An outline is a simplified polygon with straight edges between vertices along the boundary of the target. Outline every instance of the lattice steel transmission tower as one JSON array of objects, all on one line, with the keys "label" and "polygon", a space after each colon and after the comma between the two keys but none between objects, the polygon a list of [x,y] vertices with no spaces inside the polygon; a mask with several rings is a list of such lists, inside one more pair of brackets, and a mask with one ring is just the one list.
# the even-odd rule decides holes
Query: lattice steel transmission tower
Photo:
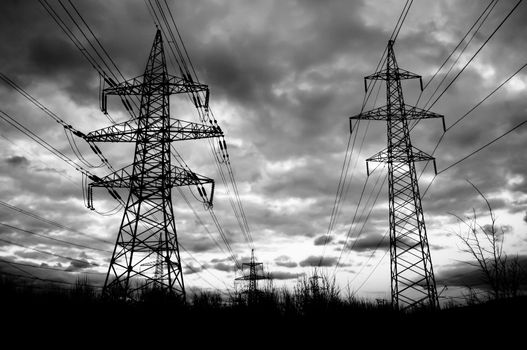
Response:
[{"label": "lattice steel transmission tower", "polygon": [[[114,197],[120,199],[115,188],[129,188],[128,200],[124,203],[124,212],[102,293],[127,300],[136,300],[141,292],[147,289],[157,289],[177,297],[186,298],[171,193],[172,187],[196,185],[203,199],[211,205],[214,186],[214,180],[196,174],[187,168],[178,167],[171,164],[171,144],[175,141],[215,137],[224,135],[217,125],[203,125],[170,118],[169,98],[171,94],[192,94],[204,91],[208,95],[208,86],[168,74],[161,32],[158,28],[143,75],[120,83],[111,83],[109,87],[102,90],[102,110],[106,113],[107,95],[117,95],[131,111],[132,107],[127,97],[131,95],[140,97],[139,115],[127,121],[89,133],[85,139],[95,142],[135,142],[135,151],[133,163],[102,178],[92,177],[93,182],[89,186],[89,198],[91,202],[93,187],[106,187]],[[203,184],[210,184],[212,188],[208,198]]]},{"label": "lattice steel transmission tower", "polygon": [[235,280],[240,281],[247,281],[247,285],[246,290],[242,292],[247,294],[247,301],[248,305],[254,305],[257,301],[260,291],[258,290],[258,286],[257,281],[269,279],[269,277],[264,274],[263,269],[263,263],[255,262],[254,252],[253,248],[251,254],[251,259],[249,263],[242,263],[242,273],[248,269],[249,273],[235,279]]},{"label": "lattice steel transmission tower", "polygon": [[409,121],[433,118],[442,118],[445,127],[443,116],[405,104],[404,102],[401,79],[422,79],[419,75],[409,72],[398,67],[393,48],[394,41],[388,41],[386,67],[380,71],[364,78],[367,90],[367,80],[386,80],[387,105],[351,117],[350,119],[383,120],[387,122],[387,148],[366,160],[369,177],[368,162],[382,162],[388,164],[389,193],[389,217],[391,272],[391,290],[392,306],[399,309],[405,309],[425,304],[434,309],[439,307],[438,298],[431,257],[428,244],[425,223],[415,166],[415,161],[434,161],[435,169],[435,159],[411,145]]}]

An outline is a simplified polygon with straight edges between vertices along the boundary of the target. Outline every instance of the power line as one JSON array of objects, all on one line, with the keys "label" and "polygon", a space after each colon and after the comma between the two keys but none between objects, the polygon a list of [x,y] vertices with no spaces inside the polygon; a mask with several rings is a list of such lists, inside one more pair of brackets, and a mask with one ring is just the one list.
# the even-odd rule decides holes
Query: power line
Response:
[{"label": "power line", "polygon": [[[0,225],[1,225],[15,229],[24,232],[32,234],[53,240],[58,241],[72,245],[90,249],[94,250],[98,250],[111,253],[111,251],[105,250],[77,244],[70,242],[62,240],[54,239],[54,238],[42,235],[26,230],[21,229],[13,226],[2,223]],[[52,267],[46,266],[41,266],[21,263],[10,261],[5,260],[0,258],[0,260],[10,264],[14,264],[28,267],[58,271],[70,273],[75,273],[79,271],[70,271]],[[181,248],[194,260],[201,266],[203,265],[186,249],[180,244]],[[219,281],[224,283],[228,290],[228,286],[224,282],[211,272],[205,269],[208,273]],[[105,275],[105,273],[95,272],[86,272],[84,271],[81,273],[88,274]],[[198,276],[203,280],[215,289],[218,289],[212,285],[205,279],[201,276]],[[195,271],[189,264],[185,266],[194,271],[195,273],[199,273],[199,271]],[[25,246],[25,248],[36,250],[35,249]],[[45,253],[45,252],[38,250],[38,252]],[[56,257],[58,255],[52,254]],[[16,245],[22,245],[14,243]]]},{"label": "power line", "polygon": [[188,199],[180,188],[178,186],[179,193],[184,200],[187,205],[194,215],[194,216],[200,225],[202,226],[209,237],[222,253],[226,254],[222,247],[212,235],[212,234],[199,215],[193,207]]},{"label": "power line", "polygon": [[43,238],[58,242],[63,243],[77,247],[82,248],[84,248],[92,250],[96,250],[98,251],[111,253],[111,251],[103,249],[93,247],[68,241],[41,234],[29,230],[23,229],[18,227],[3,223],[0,223],[0,225],[22,232],[37,236]]},{"label": "power line", "polygon": [[[447,78],[451,72],[457,64],[462,56],[485,22],[498,2],[495,2],[480,23],[467,42],[463,48],[459,53],[456,58],[433,92],[426,103],[424,109],[428,105]],[[460,74],[464,68],[458,73]],[[457,77],[452,80],[454,81]],[[468,66],[470,62],[466,65]]]},{"label": "power line", "polygon": [[[202,270],[206,271],[213,277],[218,281],[226,286],[227,290],[229,288],[223,280],[222,280],[210,271],[200,262],[185,248],[180,244],[180,245],[184,252],[186,252],[198,265]],[[209,283],[213,288],[218,289],[211,284]],[[195,273],[199,273],[199,271],[195,271],[193,270]],[[187,265],[187,267],[191,268],[190,265]]]},{"label": "power line", "polygon": [[[351,163],[351,156],[354,151],[356,141],[360,126],[360,120],[357,120],[354,129],[350,121],[350,139],[352,130],[355,130],[352,146],[348,157],[348,149],[346,150],[345,159],[343,166],[344,167],[347,161],[346,169],[344,174],[339,180],[339,184],[342,183],[342,185],[338,187],[334,205],[330,218],[330,222],[324,243],[323,253],[319,262],[319,267],[325,255],[326,248],[329,238],[342,209],[341,204],[343,199],[346,198],[349,192],[352,180],[355,173],[360,155],[362,151],[367,133],[370,125],[370,121],[367,122],[366,127],[363,133],[359,149],[348,181],[348,174]],[[381,86],[380,83],[373,105],[375,108],[379,95]],[[354,220],[353,220],[351,225],[353,225]]]},{"label": "power line", "polygon": [[367,177],[360,194],[359,198],[353,218],[349,229],[345,239],[344,241],[343,248],[342,248],[340,253],[339,258],[335,267],[335,271],[336,270],[340,262],[341,256],[342,258],[342,253],[345,249],[347,244],[354,221],[355,221],[358,210],[359,205],[360,206],[369,178],[370,177]]},{"label": "power line", "polygon": [[[514,127],[498,137],[489,142],[483,146],[472,152],[468,155],[457,161],[446,168],[438,172],[432,179],[423,193],[422,197],[426,197],[425,196],[437,176],[453,167],[472,156],[493,143],[504,137],[515,130],[527,123],[527,120],[525,120]],[[358,291],[366,282],[371,276],[382,260],[386,256],[386,252],[385,255],[381,259],[363,282],[356,291]],[[377,250],[384,239],[386,234],[380,239],[379,243],[370,256],[368,262]],[[362,268],[357,275],[358,276],[362,270]],[[351,281],[349,283],[353,282],[356,277]]]},{"label": "power line", "polygon": [[356,292],[358,292],[369,279],[375,271],[389,251],[390,250],[386,250],[385,254],[381,258],[376,265],[372,270],[370,273],[363,282],[357,289]]},{"label": "power line", "polygon": [[352,280],[348,282],[348,286],[349,285],[354,282],[355,279],[359,276],[360,276],[365,267],[367,266],[369,262],[373,257],[388,234],[389,230],[386,230],[385,232],[379,241],[376,246],[372,251],[372,252],[366,261],[362,266],[360,270],[356,273]]},{"label": "power line", "polygon": [[235,264],[237,268],[237,269],[241,269],[241,265],[238,260],[231,247],[220,223],[214,211],[213,210],[209,210],[210,215],[219,231],[220,235],[231,255],[231,258]]},{"label": "power line", "polygon": [[[72,0],[68,0],[68,1],[70,5],[81,20],[92,36],[96,41],[98,45],[103,51],[103,52],[110,61],[117,71],[123,80],[124,79],[125,79],[122,73],[119,69],[115,62],[101,43],[90,27],[84,19],[80,12],[79,12],[75,6],[71,1]],[[113,71],[105,64],[108,68],[111,74],[115,77],[115,74],[111,73]],[[105,60],[99,55],[103,61]],[[95,48],[93,49],[97,51]]]},{"label": "power line", "polygon": [[[350,152],[350,147],[351,133],[349,137],[342,168],[333,205],[330,216],[330,220],[324,241],[323,252],[320,259],[319,266],[322,262],[331,233],[334,227],[340,212],[340,204],[343,198],[345,198],[348,192],[353,175],[353,170],[346,187],[346,180],[351,162],[351,155],[354,149],[357,136],[360,125],[360,120],[356,120],[355,127],[356,131],[353,140],[352,146]],[[390,40],[396,40],[401,28],[405,21],[411,6],[413,4],[413,0],[407,0],[399,16],[395,26],[390,36]],[[361,114],[364,109],[374,89],[377,82],[376,80],[365,81],[365,87],[366,91],[361,108]],[[377,65],[375,71],[377,71],[384,63],[386,59],[387,48],[386,46]],[[369,120],[363,137],[358,155],[353,169],[355,169],[361,152],[369,125]],[[379,86],[374,103],[374,108],[380,91],[380,84]],[[350,130],[352,124],[350,120]],[[349,231],[346,240],[347,241],[349,235]],[[365,182],[364,187],[367,186]]]},{"label": "power line", "polygon": [[217,291],[220,291],[220,289],[215,286],[201,276],[199,274],[200,271],[196,271],[192,266],[188,264],[183,264],[194,273],[195,273],[198,278],[202,280],[207,284],[213,289]]},{"label": "power line", "polygon": [[27,128],[20,123],[14,118],[8,114],[4,111],[0,110],[0,118],[27,136],[61,160],[65,162],[69,165],[74,168],[78,171],[87,175],[91,175],[89,172],[76,163],[69,157],[59,150],[54,147]]},{"label": "power line", "polygon": [[350,132],[348,139],[344,160],[341,170],[334,201],[330,216],[330,219],[328,229],[325,235],[323,252],[321,258],[319,262],[319,266],[321,265],[323,257],[324,257],[327,244],[328,244],[331,232],[335,224],[336,220],[335,214],[337,206],[340,201],[341,196],[340,194],[341,190],[341,186],[343,182],[347,176],[344,176],[344,172],[350,167],[346,167],[347,163],[352,159],[348,155],[349,150],[352,136]]},{"label": "power line", "polygon": [[[237,267],[239,264],[230,244],[224,233],[225,230],[215,215],[211,207],[208,210],[215,225],[216,225],[218,232],[230,254],[230,257]],[[216,240],[203,222],[201,218],[194,209],[182,190],[178,188],[180,194],[188,206],[191,210],[198,221],[204,228],[210,238],[221,251],[225,254],[225,252]],[[188,168],[188,166],[184,160],[181,157],[175,148],[173,148],[175,158],[178,163],[183,167]],[[191,193],[195,196],[190,188]]]},{"label": "power line", "polygon": [[[343,245],[333,272],[335,274],[340,266],[340,262],[341,262],[344,251],[348,250],[348,255],[345,257],[347,258],[354,247],[357,241],[361,235],[377,201],[379,197],[382,190],[382,187],[386,181],[388,176],[386,173],[384,176],[384,178],[376,193],[375,198],[371,204],[371,206],[368,205],[373,197],[373,194],[382,176],[380,172],[369,194],[361,214],[357,218],[357,214],[362,200],[363,193],[361,193],[361,197],[355,211]],[[361,228],[358,232],[352,245],[349,249],[347,246],[348,242],[354,227],[358,218],[363,218],[366,211],[368,207],[370,208],[364,220]]]},{"label": "power line", "polygon": [[[373,257],[376,252],[388,234],[390,230],[386,230],[369,257],[357,274],[354,277],[348,284],[351,284],[361,273],[364,268]],[[431,185],[437,176],[437,173],[432,179],[422,194],[423,199],[426,195],[431,186]],[[373,272],[372,270],[368,276],[361,286],[370,278]],[[381,261],[379,261],[373,270],[374,270],[379,266],[380,262]],[[380,260],[384,259],[385,255],[386,257],[387,252],[386,252]],[[424,168],[423,171],[420,175],[422,175],[424,171]]]},{"label": "power line", "polygon": [[[455,126],[469,115],[477,108],[493,95],[507,83],[515,76],[526,67],[527,67],[527,63],[523,65],[488,94],[481,100],[477,103],[464,114],[457,119],[453,124],[448,127],[438,140],[431,154],[433,156],[441,143],[442,143],[447,132],[454,128]],[[427,167],[430,162],[427,162],[424,167],[419,176],[419,180],[420,179]],[[427,188],[429,188],[433,180],[432,180]],[[490,142],[493,143],[495,140]],[[438,174],[433,177],[435,178]]]},{"label": "power line", "polygon": [[85,236],[91,239],[99,241],[105,243],[114,245],[113,243],[107,240],[102,239],[88,234],[84,232],[77,230],[54,221],[47,219],[35,213],[10,204],[0,200],[0,205],[17,212],[33,218],[45,223],[49,224],[68,231],[80,235]]},{"label": "power line", "polygon": [[[379,188],[371,206],[363,222],[361,227],[356,236],[351,246],[348,250],[348,256],[347,254],[346,259],[354,248],[363,232],[370,217],[377,202],[383,187],[387,179],[387,175],[385,175],[383,180],[380,184]],[[379,176],[371,192],[365,207],[361,213],[361,217],[364,217],[365,212],[374,190],[381,177]],[[337,262],[336,268],[339,266]],[[350,229],[351,232],[351,226]]]},{"label": "power line", "polygon": [[[428,186],[423,194],[423,198],[436,176],[454,166],[488,146],[521,126],[527,122],[526,120],[504,134],[478,149],[467,156],[436,174]],[[516,5],[503,20],[474,55],[473,55],[471,59],[450,83],[445,90],[452,85],[453,81],[457,78],[466,67],[479,52],[502,25],[516,8],[522,0],[520,0]],[[452,125],[447,130],[447,131],[463,119],[476,108],[493,94],[521,70],[526,66],[524,65],[515,73],[477,104],[461,117]],[[440,68],[436,72],[432,78],[428,83],[427,86],[454,52],[461,44],[468,34],[494,2],[494,6],[490,10],[497,4],[492,0],[464,37],[448,57]],[[434,154],[437,147],[442,140],[445,134],[443,134],[440,139],[434,150]],[[430,109],[442,95],[442,93],[429,108]],[[488,17],[489,12],[483,21]],[[372,256],[375,252],[375,249],[372,254]],[[423,169],[422,175],[425,169]],[[479,27],[481,27],[482,22]]]},{"label": "power line", "polygon": [[66,155],[61,151],[54,147],[23,125],[10,115],[4,111],[0,110],[0,118],[21,132],[41,146],[60,159],[88,178],[95,180],[100,178],[96,176],[71,159],[70,157]]},{"label": "power line", "polygon": [[[355,174],[355,170],[357,169],[357,165],[360,157],[370,125],[371,120],[368,120],[365,129],[363,133],[362,138],[356,158],[354,163],[352,167],[352,170],[344,190],[343,196],[341,192],[341,197],[339,201],[334,220],[336,222],[340,214],[342,208],[340,205],[340,201],[344,198],[346,198],[349,192],[351,185],[352,180]],[[353,143],[352,148],[350,155],[350,162],[348,163],[345,175],[345,178],[347,178],[348,171],[351,164],[351,153],[353,153],[355,146],[355,138],[357,137],[360,124],[360,120],[357,120],[356,124],[357,128],[355,131],[354,145]],[[377,100],[379,96],[381,86],[380,83],[373,105],[375,107],[377,103]],[[352,226],[354,221],[352,219]]]},{"label": "power line", "polygon": [[84,157],[75,141],[75,136],[82,138],[85,138],[84,134],[67,123],[25,90],[4,74],[0,72],[0,78],[8,85],[24,97],[30,102],[63,127],[69,144],[71,149],[75,155],[84,166],[91,168],[98,168],[106,164],[112,171],[113,169],[103,154],[95,145],[88,143],[93,151],[101,159],[101,164],[97,165],[93,165]]},{"label": "power line", "polygon": [[[64,32],[83,54],[97,71],[106,77],[103,69],[89,53],[79,40],[67,26],[54,9],[44,0],[41,4]],[[40,142],[37,140],[44,141],[24,128],[25,132],[19,128],[18,129],[26,134],[60,158],[77,169],[82,172],[83,169],[78,166],[70,159],[61,152],[55,149],[45,142]],[[11,81],[11,85],[38,107],[44,111],[54,119],[65,127],[70,126],[65,123],[30,95],[22,89],[18,87]],[[84,32],[61,1],[58,1],[73,22],[112,75],[110,67],[106,63],[98,51],[93,45]],[[122,76],[115,63],[101,44],[78,11],[71,2],[69,2],[104,52]],[[78,156],[81,161],[85,161],[80,153],[76,144],[72,144],[71,139],[66,135],[74,153]],[[90,173],[86,171],[82,173],[89,177]],[[16,126],[11,123],[11,125]],[[50,237],[42,236],[48,238]]]},{"label": "power line", "polygon": [[457,119],[454,123],[447,128],[445,132],[449,131],[452,128],[456,125],[466,117],[473,111],[483,103],[507,83],[521,71],[526,67],[527,67],[527,63],[525,63],[517,70],[510,76],[499,85],[468,111],[463,115]]},{"label": "power line", "polygon": [[0,261],[10,264],[12,264],[20,266],[29,267],[38,269],[42,269],[56,271],[67,273],[78,273],[96,275],[105,275],[105,273],[97,272],[81,271],[83,272],[77,271],[66,270],[54,267],[48,266],[43,266],[18,262],[10,261],[0,258]]},{"label": "power line", "polygon": [[439,175],[444,172],[457,165],[467,159],[471,157],[479,152],[512,132],[527,123],[527,119],[526,119],[515,126],[511,129],[507,131],[499,136],[493,139],[484,145],[475,150],[459,160],[445,168],[437,173],[437,175]]},{"label": "power line", "polygon": [[[398,36],[404,22],[405,21],[410,9],[411,5],[413,4],[413,0],[411,0],[409,3],[408,0],[407,0],[398,21],[398,23],[399,24],[398,29],[396,24],[397,32],[395,33],[395,29],[390,38],[390,40],[392,40],[395,42]],[[403,13],[404,13],[404,17],[403,17]],[[401,21],[401,17],[402,17],[402,20]],[[400,25],[399,23],[400,21]]]},{"label": "power line", "polygon": [[[105,71],[81,41],[73,32],[54,8],[49,4],[47,0],[39,0],[41,5],[64,33],[77,48],[90,64],[108,84],[112,86],[116,84],[116,83]],[[68,12],[62,2],[60,3],[70,19],[86,39],[95,52],[95,53],[101,60],[104,66],[108,67],[108,65],[99,52],[87,37],[86,33],[85,33],[69,11]],[[121,99],[121,101],[130,114],[134,116],[133,110],[129,108],[129,104],[126,99]],[[105,115],[110,122],[115,123],[115,121],[106,111]],[[82,17],[81,19],[86,25],[92,35],[98,40],[93,34],[93,33]],[[109,74],[117,79],[116,75],[110,69]],[[76,12],[78,12],[72,2],[70,4]]]},{"label": "power line", "polygon": [[[22,147],[21,147],[8,137],[2,133],[0,131],[0,136],[17,149],[17,151],[22,152],[29,156],[31,157],[29,158],[35,157],[35,158],[31,160],[35,160],[40,163],[46,167],[49,165],[38,158],[39,156],[34,153],[34,152]],[[77,185],[77,184],[71,176],[58,171],[53,169],[55,173],[62,177],[66,180],[75,185]],[[9,124],[3,120],[0,120],[0,122],[6,124],[8,128],[10,124]]]},{"label": "power line", "polygon": [[[209,140],[212,155],[216,163],[218,171],[227,191],[230,203],[237,221],[246,240],[250,248],[253,249],[254,245],[247,218],[239,193],[233,170],[230,163],[227,151],[227,146],[223,137],[219,141],[220,148],[223,153],[223,160],[220,159],[213,143]],[[169,35],[173,40],[168,43],[174,45],[178,54],[177,56],[171,48],[172,53],[178,62],[181,61],[185,72],[182,72],[183,76],[192,81],[192,77],[187,65],[186,61],[188,61],[194,74],[194,78],[199,84],[200,82],[189,55],[168,5],[165,1],[165,6],[169,13],[173,25],[176,30],[180,42],[186,54],[186,60],[183,56],[173,32],[170,24],[162,6],[158,0],[155,0],[157,11],[160,15],[158,16],[152,2],[145,3],[150,6],[149,12],[155,16],[154,21],[160,24],[159,17],[161,17]],[[209,116],[214,116],[207,102],[204,107],[199,96],[200,92],[192,96],[193,101],[198,111],[201,121],[213,123]],[[228,174],[228,178],[233,188],[234,198],[233,200],[223,168],[219,165],[222,163],[226,166]],[[208,96],[205,96],[205,101],[208,101]],[[217,124],[216,120],[214,117],[214,123]],[[160,27],[164,31],[163,26]]]},{"label": "power line", "polygon": [[13,263],[3,259],[0,259],[1,260],[6,263],[10,265],[16,269],[20,271],[25,273],[26,274],[31,276],[32,277],[36,277],[35,275],[25,270],[18,266]]},{"label": "power line", "polygon": [[77,259],[65,256],[58,254],[45,251],[35,248],[29,247],[25,245],[0,238],[0,241],[6,243],[35,251],[44,254],[76,262],[79,262],[83,264],[86,264],[97,267],[100,265],[92,263],[91,263],[87,261]]},{"label": "power line", "polygon": [[[237,183],[235,179],[234,172],[231,166],[228,155],[225,141],[224,139],[220,141],[220,149],[223,143],[223,151],[225,152],[226,160],[225,164],[226,164],[230,181],[233,188],[234,194],[236,201],[236,205],[232,202],[230,195],[230,191],[223,173],[223,169],[217,163],[220,174],[225,185],[230,199],[232,209],[245,236],[250,248],[254,249],[254,243],[251,234],[244,208],[242,204]],[[187,58],[194,74],[195,79],[199,82],[199,79],[182,38],[171,11],[165,0],[165,5],[169,13],[173,25],[176,30],[179,40],[181,43]],[[184,58],[182,58],[178,46],[176,45],[182,61],[185,62]],[[190,77],[190,74],[187,67],[187,73]],[[170,26],[167,22],[167,27],[170,28]],[[213,115],[209,107],[208,107],[211,114]],[[206,110],[204,114],[208,114]],[[212,143],[210,147],[213,147]],[[216,156],[214,158],[218,160]],[[215,117],[214,122],[216,123]]]},{"label": "power line", "polygon": [[[450,53],[440,66],[435,72],[428,82],[426,83],[421,91],[415,104],[413,104],[417,106],[423,94],[423,93],[453,55],[465,40],[472,30],[482,18],[486,14],[487,14],[471,37],[447,73],[439,84],[434,92],[430,97],[430,100],[446,78],[461,56],[462,52],[463,53],[475,36],[475,35],[479,30],[488,17],[488,16],[499,0],[491,0],[487,6],[472,25],[455,47]],[[489,12],[487,13],[492,4],[493,5]]]},{"label": "power line", "polygon": [[[10,276],[27,279],[36,280],[43,282],[45,282],[61,284],[73,286],[77,285],[74,283],[57,280],[47,278],[43,278],[35,276],[27,276],[16,274],[11,273],[3,271],[0,271],[0,274]],[[99,289],[103,287],[99,286],[93,285],[88,284],[87,286],[92,288],[96,288]],[[27,271],[21,270],[25,272]]]},{"label": "power line", "polygon": [[39,0],[41,5],[64,33],[74,44],[97,72],[104,72],[104,71],[97,61],[89,52],[84,46],[80,40],[76,37],[72,30],[68,27],[64,21],[53,7],[49,4],[47,0]]},{"label": "power line", "polygon": [[524,0],[519,0],[516,4],[494,30],[487,38],[477,51],[476,51],[462,68],[451,81],[447,86],[428,108],[426,110],[430,110],[438,101],[444,94],[452,85],[468,66],[479,53],[486,45],[495,34],[502,26],[505,22],[512,14],[521,3]]},{"label": "power line", "polygon": [[[92,65],[102,76],[106,77],[107,75],[103,68],[95,62],[91,54],[86,55],[87,50],[76,36],[70,31],[72,30],[64,29],[67,27],[64,21],[60,19],[60,15],[52,9],[51,10],[42,4],[50,14],[77,47],[85,56]],[[112,76],[117,79],[116,75],[112,71],[111,69],[97,49],[91,42],[80,26],[61,1],[60,4],[71,20],[86,40],[107,69]],[[107,51],[103,46],[75,6],[69,1],[70,6],[71,6],[84,25],[108,58],[121,76],[121,77],[125,78]],[[173,34],[171,34],[171,35],[173,39]],[[48,6],[50,5],[46,2]],[[127,110],[132,111],[127,108]]]},{"label": "power line", "polygon": [[[237,267],[238,269],[239,263],[225,234],[224,229],[214,213],[212,208],[209,208],[208,210],[219,233],[228,251],[229,251],[230,257]],[[216,240],[203,222],[201,218],[192,206],[190,202],[186,197],[182,189],[181,190],[178,186],[178,190],[181,196],[184,200],[187,205],[191,210],[198,221],[204,228],[207,233],[209,237],[220,250],[225,254],[225,252]],[[176,161],[183,167],[188,168],[187,164],[174,147],[172,147]],[[191,189],[190,190],[191,194],[197,199]]]}]

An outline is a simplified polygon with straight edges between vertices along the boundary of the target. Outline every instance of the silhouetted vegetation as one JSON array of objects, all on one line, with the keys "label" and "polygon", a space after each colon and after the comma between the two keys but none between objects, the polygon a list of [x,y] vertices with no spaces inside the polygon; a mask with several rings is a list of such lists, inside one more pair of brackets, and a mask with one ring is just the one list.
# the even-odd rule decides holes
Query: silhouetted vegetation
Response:
[{"label": "silhouetted vegetation", "polygon": [[[513,326],[519,326],[514,319],[523,316],[527,310],[527,298],[519,297],[461,306],[450,305],[437,312],[432,312],[424,308],[405,313],[397,313],[386,303],[357,298],[349,293],[344,294],[337,286],[334,279],[314,273],[299,280],[293,290],[274,287],[272,283],[262,286],[252,304],[248,304],[246,294],[221,294],[216,292],[198,291],[188,295],[187,303],[180,303],[159,290],[152,288],[145,291],[139,302],[129,303],[101,297],[99,290],[92,287],[87,278],[81,278],[70,288],[59,288],[51,285],[29,286],[17,285],[10,279],[0,279],[0,303],[5,321],[9,320],[9,327],[29,329],[46,332],[56,332],[56,327],[71,334],[84,335],[88,329],[109,330],[120,332],[144,332],[145,336],[160,335],[164,332],[203,337],[202,341],[211,342],[213,335],[231,336],[235,338],[248,337],[252,332],[272,334],[272,337],[284,337],[295,344],[299,341],[306,342],[305,336],[326,337],[330,334],[346,334],[360,337],[378,335],[380,342],[388,341],[388,336],[397,331],[443,329],[448,328],[449,332],[483,329],[492,323],[493,331],[506,330],[510,332]],[[315,338],[313,342],[318,343],[324,338]],[[426,333],[419,333],[424,341]]]},{"label": "silhouetted vegetation", "polygon": [[487,299],[492,299],[497,300],[517,297],[522,289],[522,282],[525,283],[526,275],[519,262],[518,255],[512,256],[506,253],[503,248],[506,231],[503,226],[498,226],[496,216],[489,201],[483,193],[473,184],[469,182],[475,190],[484,200],[490,221],[488,224],[481,224],[480,220],[474,208],[471,216],[463,217],[453,215],[466,227],[466,231],[461,231],[456,233],[457,237],[461,240],[463,246],[462,251],[468,254],[473,260],[465,262],[469,265],[473,266],[478,269],[481,274],[481,284],[487,287],[488,293],[480,294],[476,293],[474,289],[470,288],[466,298],[468,304],[478,304]]}]

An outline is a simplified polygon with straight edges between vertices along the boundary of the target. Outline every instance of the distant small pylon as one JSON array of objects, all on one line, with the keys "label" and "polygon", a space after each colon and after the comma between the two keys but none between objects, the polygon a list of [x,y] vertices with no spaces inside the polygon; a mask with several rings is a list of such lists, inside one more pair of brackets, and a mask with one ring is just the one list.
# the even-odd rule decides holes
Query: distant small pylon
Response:
[{"label": "distant small pylon", "polygon": [[318,299],[320,296],[320,288],[319,279],[323,279],[321,278],[323,277],[318,275],[318,271],[315,269],[314,273],[309,279],[310,289],[312,296],[314,299]]},{"label": "distant small pylon", "polygon": [[[247,281],[246,289],[242,293],[247,294],[247,301],[248,305],[253,305],[257,302],[260,292],[258,289],[258,280],[266,280],[270,278],[264,274],[263,267],[263,263],[256,262],[254,256],[254,249],[252,249],[251,254],[251,259],[249,263],[242,263],[242,276],[235,279],[237,281]],[[243,275],[243,273],[246,269],[250,270],[248,274]]]}]

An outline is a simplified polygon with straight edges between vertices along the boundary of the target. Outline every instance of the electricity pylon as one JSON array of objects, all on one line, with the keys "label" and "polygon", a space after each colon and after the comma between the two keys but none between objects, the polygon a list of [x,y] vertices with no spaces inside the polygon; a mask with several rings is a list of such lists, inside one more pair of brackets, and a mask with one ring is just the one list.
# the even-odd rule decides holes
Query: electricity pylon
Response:
[{"label": "electricity pylon", "polygon": [[[215,137],[223,135],[221,129],[213,124],[209,126],[170,118],[169,105],[169,95],[174,94],[208,92],[208,86],[191,81],[187,79],[168,75],[161,33],[158,29],[143,75],[120,83],[113,83],[102,91],[102,110],[106,112],[107,96],[116,95],[131,109],[132,107],[126,97],[130,95],[140,96],[139,116],[126,121],[89,133],[85,139],[95,142],[135,142],[135,151],[133,163],[102,178],[93,176],[89,191],[90,196],[94,187],[105,187],[115,198],[121,199],[114,188],[129,188],[129,193],[115,246],[109,266],[103,290],[104,294],[127,300],[137,300],[141,291],[156,288],[168,294],[185,299],[185,291],[171,195],[172,187],[196,185],[203,199],[211,205],[214,186],[214,180],[196,174],[187,168],[181,168],[171,164],[171,143],[175,141]],[[212,188],[208,199],[203,184],[210,184]]]},{"label": "electricity pylon", "polygon": [[[264,275],[263,268],[263,263],[259,263],[255,261],[254,254],[254,249],[252,249],[251,258],[250,263],[242,263],[242,276],[235,279],[235,280],[240,281],[247,281],[247,285],[246,289],[243,293],[247,293],[247,301],[248,305],[254,305],[257,301],[259,293],[257,281],[262,280],[269,279],[269,277]],[[249,273],[244,275],[243,276],[243,272],[247,269]]]},{"label": "electricity pylon", "polygon": [[318,299],[320,296],[320,290],[319,279],[323,278],[322,277],[318,275],[316,271],[315,270],[315,274],[311,277],[309,278],[311,294],[314,299]]},{"label": "electricity pylon", "polygon": [[433,118],[442,118],[445,130],[444,116],[404,104],[401,79],[420,79],[422,88],[422,77],[398,67],[393,48],[394,43],[391,39],[388,43],[386,65],[384,69],[364,78],[367,90],[367,80],[386,80],[387,105],[351,117],[350,119],[383,120],[387,122],[387,148],[366,160],[368,176],[370,176],[368,162],[382,162],[388,164],[389,191],[389,213],[391,276],[391,296],[392,306],[402,310],[424,304],[433,309],[439,307],[438,298],[431,257],[428,244],[425,223],[415,166],[415,161],[434,161],[435,169],[435,159],[413,146],[410,137],[409,121]]}]

